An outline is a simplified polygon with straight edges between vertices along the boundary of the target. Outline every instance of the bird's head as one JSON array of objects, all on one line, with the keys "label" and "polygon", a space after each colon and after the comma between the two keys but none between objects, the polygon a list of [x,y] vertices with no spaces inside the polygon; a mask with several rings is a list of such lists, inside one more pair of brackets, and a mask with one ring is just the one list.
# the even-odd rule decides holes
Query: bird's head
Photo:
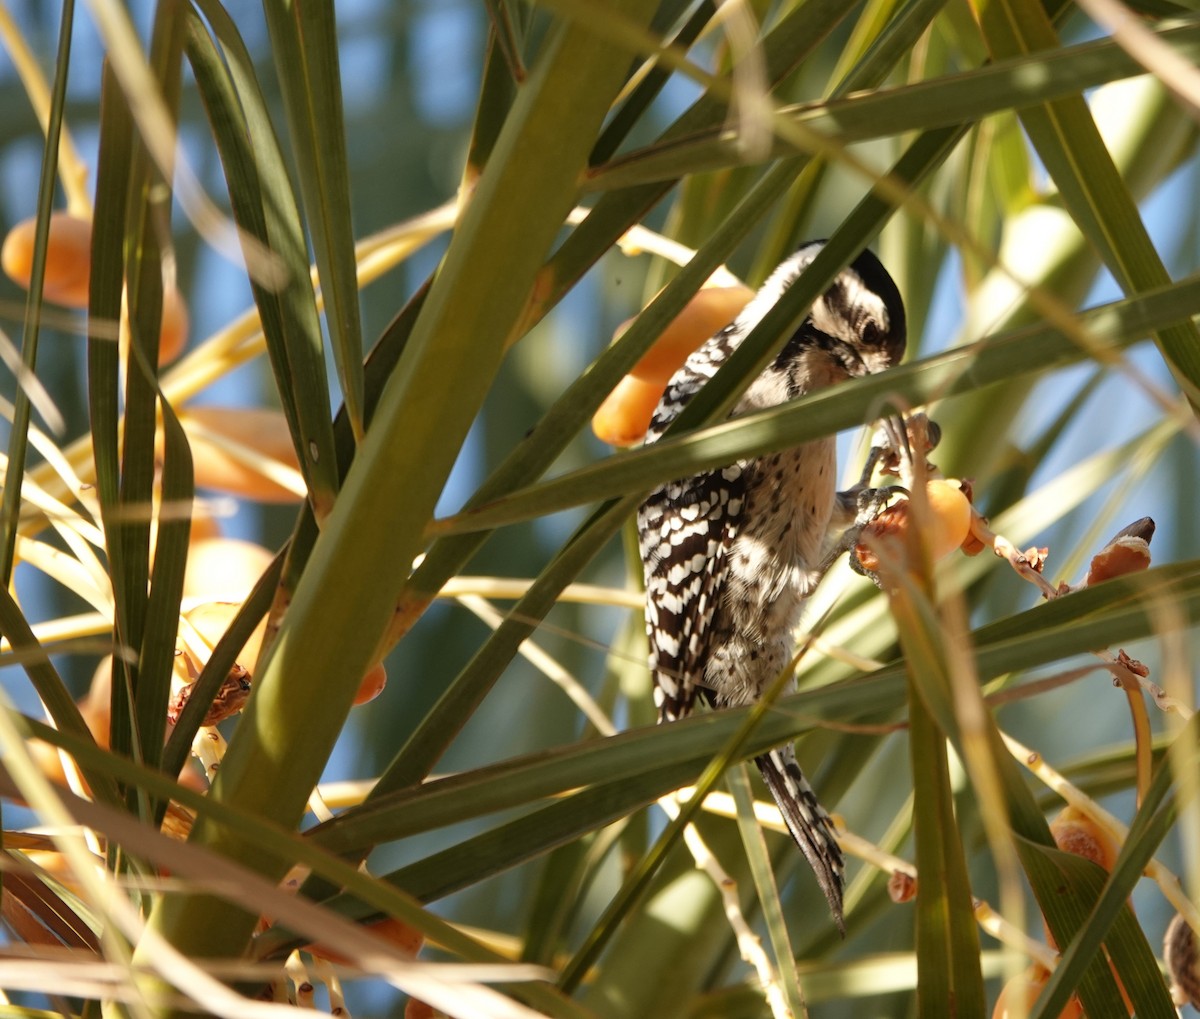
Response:
[{"label": "bird's head", "polygon": [[[896,285],[877,257],[869,251],[864,251],[837,275],[826,291],[815,301],[807,318],[782,350],[776,365],[782,369],[799,356],[820,352],[847,377],[856,377],[881,371],[899,362],[906,349],[906,320],[903,302]],[[763,287],[763,291],[774,295],[772,303],[799,278],[823,247],[825,241],[816,241],[805,245],[778,267]]]}]

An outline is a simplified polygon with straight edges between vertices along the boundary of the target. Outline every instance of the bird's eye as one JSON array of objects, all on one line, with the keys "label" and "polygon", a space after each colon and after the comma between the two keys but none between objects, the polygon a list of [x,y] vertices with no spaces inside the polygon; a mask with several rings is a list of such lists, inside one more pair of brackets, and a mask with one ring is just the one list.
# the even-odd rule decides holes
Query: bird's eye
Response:
[{"label": "bird's eye", "polygon": [[863,324],[861,331],[861,344],[868,347],[878,347],[882,345],[883,339],[882,333],[877,323],[873,320],[869,320]]}]

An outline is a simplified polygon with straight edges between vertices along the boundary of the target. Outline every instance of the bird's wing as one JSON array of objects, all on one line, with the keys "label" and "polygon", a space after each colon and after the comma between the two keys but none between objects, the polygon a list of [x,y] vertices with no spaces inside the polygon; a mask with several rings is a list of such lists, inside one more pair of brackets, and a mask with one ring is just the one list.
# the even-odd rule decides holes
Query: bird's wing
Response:
[{"label": "bird's wing", "polygon": [[689,714],[698,692],[702,692],[710,629],[722,595],[727,574],[726,557],[738,530],[742,508],[745,479],[743,465],[739,464],[666,484],[651,494],[639,510],[638,519],[646,581],[646,621],[660,720],[671,720]]}]

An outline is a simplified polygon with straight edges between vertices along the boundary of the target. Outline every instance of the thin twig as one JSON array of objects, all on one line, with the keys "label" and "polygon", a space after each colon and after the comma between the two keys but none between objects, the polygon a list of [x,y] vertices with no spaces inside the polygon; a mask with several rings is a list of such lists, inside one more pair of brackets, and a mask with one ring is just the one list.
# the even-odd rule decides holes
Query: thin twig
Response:
[{"label": "thin twig", "polygon": [[[706,873],[720,894],[727,920],[734,934],[741,958],[753,967],[762,985],[765,997],[775,1019],[790,1019],[792,1013],[788,1007],[774,967],[758,936],[751,929],[742,912],[737,883],[723,868],[704,842],[695,826],[688,824],[684,831],[684,840],[698,868]],[[678,815],[680,807],[673,794],[659,800],[659,804],[673,821]]]},{"label": "thin twig", "polygon": [[[1082,813],[1119,844],[1124,844],[1130,829],[1046,762],[1039,752],[1025,746],[1002,731],[1001,736],[1013,757],[1067,803]],[[1200,930],[1200,912],[1184,891],[1178,878],[1157,859],[1152,858],[1145,867],[1144,874],[1156,883],[1166,899],[1180,912],[1194,929]]]},{"label": "thin twig", "polygon": [[[1015,925],[1005,920],[984,900],[974,899],[974,910],[977,921],[983,930],[1001,942],[1023,952],[1033,960],[1053,970],[1058,955],[1042,943],[1032,938]],[[832,815],[836,835],[840,846],[848,854],[864,861],[887,875],[901,874],[915,882],[918,878],[917,868],[911,862],[887,852],[874,843],[846,829],[843,819],[837,815]],[[774,804],[754,801],[755,818],[764,826],[783,833],[788,831],[778,809]],[[705,799],[703,809],[715,815],[732,818],[736,816],[736,809],[730,796],[724,793],[712,792]],[[679,791],[677,795],[680,799],[689,799],[695,790],[688,788]]]}]

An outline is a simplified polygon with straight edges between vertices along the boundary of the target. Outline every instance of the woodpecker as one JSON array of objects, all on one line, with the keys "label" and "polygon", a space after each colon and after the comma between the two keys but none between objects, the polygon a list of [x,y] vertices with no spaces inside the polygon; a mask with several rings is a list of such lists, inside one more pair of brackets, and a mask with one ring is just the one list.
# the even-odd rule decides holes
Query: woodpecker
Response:
[{"label": "woodpecker", "polygon": [[[690,714],[699,695],[716,709],[754,704],[791,663],[795,631],[804,601],[815,586],[837,497],[835,438],[831,436],[758,458],[744,460],[662,485],[639,508],[637,520],[645,577],[649,654],[660,723]],[[847,379],[881,371],[901,360],[906,346],[906,317],[898,288],[877,258],[866,250],[835,278],[773,361],[752,381],[730,416],[762,410]],[[793,838],[810,863],[839,928],[843,929],[843,858],[829,819],[798,765],[790,743],[755,759]],[[774,271],[737,319],[701,345],[671,379],[651,421],[645,442],[655,441],[819,253],[825,242],[807,243]]]}]

